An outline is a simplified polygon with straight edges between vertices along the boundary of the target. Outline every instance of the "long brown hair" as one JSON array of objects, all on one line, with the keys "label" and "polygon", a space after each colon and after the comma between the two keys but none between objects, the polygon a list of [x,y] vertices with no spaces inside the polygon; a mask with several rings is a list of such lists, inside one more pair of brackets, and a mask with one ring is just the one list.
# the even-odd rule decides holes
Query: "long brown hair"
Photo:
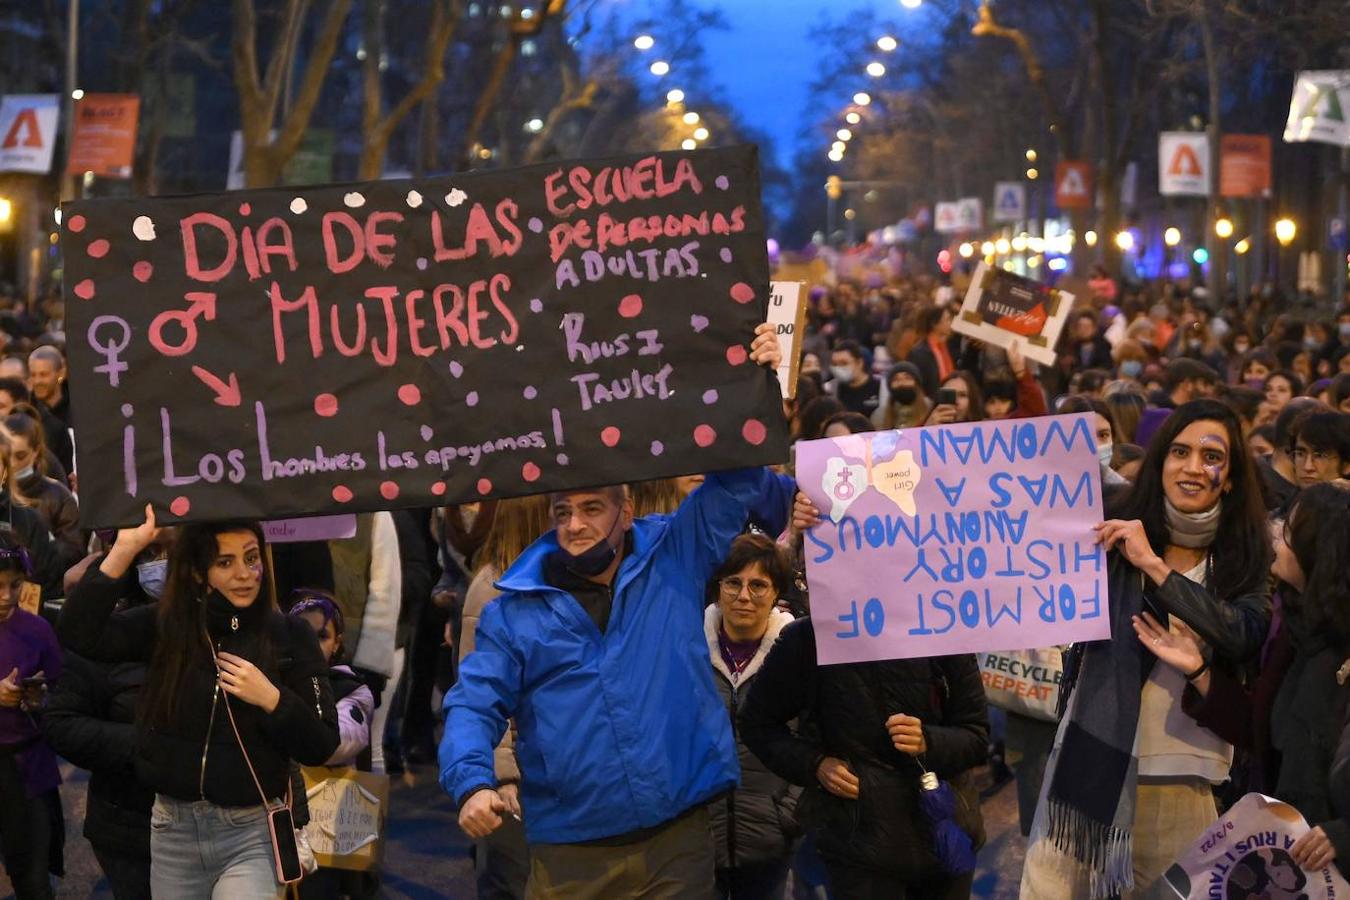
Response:
[{"label": "long brown hair", "polygon": [[475,573],[486,566],[491,566],[498,576],[505,572],[519,555],[536,539],[551,529],[549,495],[542,494],[499,501],[492,524],[482,545],[475,557]]},{"label": "long brown hair", "polygon": [[7,494],[12,504],[23,507],[31,506],[31,501],[21,490],[18,485],[12,461],[12,444],[10,434],[6,429],[0,426],[0,466],[3,466],[3,475],[0,479],[0,486]]},{"label": "long brown hair", "polygon": [[634,505],[634,517],[639,518],[654,514],[671,514],[678,508],[684,498],[676,478],[667,478],[632,483],[629,489]]},{"label": "long brown hair", "polygon": [[[189,524],[182,527],[169,553],[166,582],[158,608],[157,637],[141,699],[140,720],[154,728],[172,724],[179,716],[184,686],[191,668],[209,659],[209,645],[205,637],[207,626],[203,598],[207,590],[207,576],[219,553],[218,536],[223,533],[249,532],[256,538],[266,566],[265,537],[260,524],[250,521],[221,521]],[[270,573],[264,569],[259,594],[253,605],[264,604],[270,610],[278,609]],[[265,627],[260,634],[263,657],[269,656],[268,632]],[[265,663],[265,658],[253,662]]]}]

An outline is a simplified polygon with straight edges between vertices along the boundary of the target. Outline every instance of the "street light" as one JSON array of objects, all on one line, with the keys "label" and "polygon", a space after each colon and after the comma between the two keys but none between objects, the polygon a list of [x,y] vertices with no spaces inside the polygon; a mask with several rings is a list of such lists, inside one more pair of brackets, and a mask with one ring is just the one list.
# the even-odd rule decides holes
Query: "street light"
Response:
[{"label": "street light", "polygon": [[908,9],[916,9],[920,7],[922,3],[922,0],[900,0],[902,6]]},{"label": "street light", "polygon": [[1036,180],[1039,176],[1039,171],[1033,167],[1026,170],[1026,176],[1028,180]]},{"label": "street light", "polygon": [[675,105],[683,102],[685,98],[685,92],[680,89],[673,89],[668,92],[666,96],[668,104]]},{"label": "street light", "polygon": [[886,69],[882,63],[873,60],[866,67],[866,71],[868,75],[874,78],[879,78],[885,75]]},{"label": "street light", "polygon": [[851,130],[846,128],[841,128],[836,133],[838,140],[846,142],[850,140],[853,136]]},{"label": "street light", "polygon": [[970,258],[973,254],[975,249],[972,243],[968,242],[963,242],[959,248],[959,253],[962,258]]},{"label": "street light", "polygon": [[856,112],[849,112],[845,117],[846,122],[851,125],[856,125],[860,123],[861,119],[861,115]]},{"label": "street light", "polygon": [[1035,163],[1038,158],[1037,150],[1029,148],[1025,152],[1025,157],[1028,163]]},{"label": "street light", "polygon": [[1133,233],[1127,230],[1121,230],[1115,237],[1115,244],[1121,251],[1128,252],[1134,248],[1135,244],[1135,239]]},{"label": "street light", "polygon": [[83,99],[85,92],[81,89],[75,89],[71,94],[72,99],[78,101]]},{"label": "street light", "polygon": [[1295,238],[1297,234],[1297,228],[1296,224],[1292,219],[1286,218],[1281,218],[1275,224],[1275,234],[1277,239],[1282,246],[1288,246]]},{"label": "street light", "polygon": [[988,257],[993,257],[997,246],[992,242],[986,241],[982,243],[980,250],[983,256]]},{"label": "street light", "polygon": [[844,155],[843,150],[833,149],[828,153],[828,158],[833,162],[842,162]]},{"label": "street light", "polygon": [[700,121],[700,117],[698,113],[693,111],[689,111],[684,114],[683,119],[684,123],[690,125],[695,125]]},{"label": "street light", "polygon": [[537,117],[535,117],[527,121],[524,126],[526,131],[532,133],[537,133],[543,130],[544,124],[543,120]]},{"label": "street light", "polygon": [[1088,247],[1095,247],[1098,241],[1098,234],[1093,230],[1089,230],[1084,235],[1084,241]]},{"label": "street light", "polygon": [[634,45],[638,50],[643,51],[649,50],[655,45],[655,40],[651,35],[643,34],[636,37],[634,41]]},{"label": "street light", "polygon": [[8,225],[12,216],[12,202],[7,198],[0,198],[0,225]]},{"label": "street light", "polygon": [[657,60],[650,65],[649,69],[652,74],[656,76],[661,77],[669,73],[670,69],[669,63],[663,60]]},{"label": "street light", "polygon": [[1249,238],[1243,238],[1234,245],[1234,252],[1239,256],[1244,255],[1249,252],[1251,246]]},{"label": "street light", "polygon": [[859,106],[868,106],[871,102],[871,98],[869,94],[865,92],[857,92],[853,97],[853,103]]},{"label": "street light", "polygon": [[832,145],[831,150],[843,154],[846,150],[846,146],[845,142],[836,140]]},{"label": "street light", "polygon": [[694,140],[703,141],[708,139],[710,133],[706,127],[699,126],[693,133]]},{"label": "street light", "polygon": [[1221,239],[1227,239],[1231,237],[1234,231],[1234,223],[1229,219],[1224,217],[1216,220],[1214,226],[1216,235]]},{"label": "street light", "polygon": [[1180,243],[1182,236],[1181,231],[1175,227],[1168,227],[1164,233],[1164,243],[1169,247],[1176,247]]},{"label": "street light", "polygon": [[1027,248],[1027,241],[1026,237],[1022,235],[1017,235],[1011,242],[1011,246],[1014,252],[1023,253]]},{"label": "street light", "polygon": [[1010,242],[1005,238],[999,238],[995,243],[996,252],[1000,255],[1006,255],[1010,252],[1011,248]]},{"label": "street light", "polygon": [[898,41],[893,37],[889,35],[885,35],[877,40],[877,47],[884,52],[892,52],[898,48]]},{"label": "street light", "polygon": [[692,138],[687,138],[682,141],[681,145],[682,149],[688,151],[696,149],[698,143]]}]

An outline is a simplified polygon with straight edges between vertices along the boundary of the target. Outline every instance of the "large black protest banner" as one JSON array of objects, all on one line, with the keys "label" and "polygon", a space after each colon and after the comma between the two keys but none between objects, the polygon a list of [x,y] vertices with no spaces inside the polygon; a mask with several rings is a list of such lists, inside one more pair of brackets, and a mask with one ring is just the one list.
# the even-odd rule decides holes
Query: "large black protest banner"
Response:
[{"label": "large black protest banner", "polygon": [[443,178],[180,197],[90,200],[63,206],[69,344],[83,524],[89,527],[136,523],[150,501],[167,521],[232,517],[269,518],[460,502],[780,461],[787,455],[776,376],[746,359],[754,326],[765,319],[769,285],[756,150],[741,147],[548,165]]}]

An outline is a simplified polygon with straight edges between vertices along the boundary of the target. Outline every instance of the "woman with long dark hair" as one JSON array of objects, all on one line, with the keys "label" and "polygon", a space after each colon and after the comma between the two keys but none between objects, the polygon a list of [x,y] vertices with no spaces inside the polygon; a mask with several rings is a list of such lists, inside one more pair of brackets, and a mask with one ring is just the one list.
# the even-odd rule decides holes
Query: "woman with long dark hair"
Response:
[{"label": "woman with long dark hair", "polygon": [[1161,665],[1132,635],[1132,621],[1147,609],[1189,627],[1205,644],[1209,668],[1235,673],[1259,652],[1271,617],[1267,581],[1271,552],[1259,484],[1235,413],[1217,401],[1195,400],[1171,413],[1151,442],[1134,486],[1115,501],[1097,532],[1107,558],[1109,602],[1113,639],[1077,646],[1069,664],[1064,687],[1069,697],[1047,771],[1022,881],[1023,898],[1096,898],[1145,890],[1217,816],[1212,787],[1228,779],[1233,746],[1180,710],[1186,685],[1206,670],[1182,672]]},{"label": "woman with long dark hair", "polygon": [[184,525],[170,553],[165,589],[160,604],[115,612],[136,559],[158,534],[150,507],[143,525],[120,531],[111,550],[87,574],[67,600],[58,631],[64,644],[81,655],[109,662],[149,660],[149,668],[138,714],[138,773],[157,793],[151,817],[151,889],[156,897],[281,897],[268,811],[289,802],[290,764],[321,765],[332,756],[339,738],[327,664],[309,625],[279,613],[264,563],[264,536],[256,522],[221,522]]}]

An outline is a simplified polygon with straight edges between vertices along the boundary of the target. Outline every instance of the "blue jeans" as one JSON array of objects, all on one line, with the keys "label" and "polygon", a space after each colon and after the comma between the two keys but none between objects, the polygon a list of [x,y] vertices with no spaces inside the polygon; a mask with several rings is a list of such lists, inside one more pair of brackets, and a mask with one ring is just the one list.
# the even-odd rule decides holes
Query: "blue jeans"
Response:
[{"label": "blue jeans", "polygon": [[176,900],[247,900],[282,897],[284,887],[277,882],[270,834],[263,806],[236,808],[221,807],[206,801],[186,802],[158,795],[151,812],[151,892],[153,897]]}]

